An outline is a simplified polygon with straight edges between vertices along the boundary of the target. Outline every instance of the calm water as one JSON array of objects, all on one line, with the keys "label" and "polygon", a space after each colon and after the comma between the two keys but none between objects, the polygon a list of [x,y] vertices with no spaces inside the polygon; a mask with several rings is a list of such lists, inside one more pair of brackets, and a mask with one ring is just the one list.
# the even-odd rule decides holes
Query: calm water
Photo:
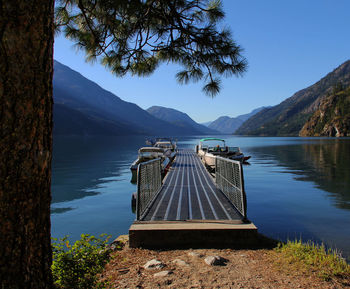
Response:
[{"label": "calm water", "polygon": [[[350,254],[350,139],[286,138],[256,138],[225,136],[228,145],[241,147],[244,153],[251,156],[250,165],[244,166],[245,185],[248,202],[248,217],[257,226],[259,231],[265,235],[283,240],[296,238],[311,239],[341,250],[349,260]],[[121,234],[126,234],[135,217],[131,210],[131,194],[136,191],[136,186],[130,183],[131,174],[128,168],[137,155],[137,149],[145,144],[145,137],[103,138],[73,138],[55,137],[54,142],[52,193],[52,235],[57,238],[68,234],[72,240],[78,239],[81,233],[88,233],[96,235],[107,233],[115,237]],[[183,148],[187,147],[194,148],[200,137],[179,138],[178,146]]]}]

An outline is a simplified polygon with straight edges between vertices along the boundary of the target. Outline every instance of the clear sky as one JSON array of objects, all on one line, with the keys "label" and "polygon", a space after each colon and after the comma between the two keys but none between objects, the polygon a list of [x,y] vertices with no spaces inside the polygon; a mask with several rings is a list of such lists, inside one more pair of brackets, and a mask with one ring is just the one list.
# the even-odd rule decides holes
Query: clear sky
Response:
[{"label": "clear sky", "polygon": [[175,75],[180,68],[174,65],[162,65],[151,77],[141,78],[128,76],[121,78],[116,78],[99,63],[86,63],[82,52],[77,52],[70,41],[61,36],[56,37],[55,41],[54,58],[64,64],[79,72],[105,89],[110,91],[126,101],[135,103],[145,109],[153,105],[169,107],[185,112],[197,122],[211,121],[225,115],[232,117],[247,113],[260,106],[275,105],[287,98],[297,91],[311,85],[341,64],[350,58],[350,0],[223,0],[226,19],[220,24],[230,27],[235,41],[244,48],[243,54],[247,58],[249,66],[247,71],[241,79],[234,77],[223,79],[223,88],[220,94],[213,99],[203,94],[201,90],[203,83],[181,85],[176,82]]}]

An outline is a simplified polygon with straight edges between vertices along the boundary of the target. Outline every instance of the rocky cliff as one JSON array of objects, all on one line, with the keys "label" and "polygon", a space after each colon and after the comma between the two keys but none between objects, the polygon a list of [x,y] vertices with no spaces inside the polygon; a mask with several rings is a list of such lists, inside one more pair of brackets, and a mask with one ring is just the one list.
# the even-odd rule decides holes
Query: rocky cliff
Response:
[{"label": "rocky cliff", "polygon": [[301,90],[297,92],[291,97],[282,102],[278,105],[263,110],[246,121],[236,132],[236,134],[247,135],[274,136],[295,136],[299,135],[302,128],[319,108],[322,101],[332,93],[334,86],[340,84],[344,87],[350,87],[350,61],[347,61],[321,79],[310,87]]},{"label": "rocky cliff", "polygon": [[333,94],[328,95],[322,99],[319,106],[310,119],[305,124],[298,135],[303,136],[320,136],[339,137],[350,136],[350,88],[349,88],[338,91],[331,93]]}]

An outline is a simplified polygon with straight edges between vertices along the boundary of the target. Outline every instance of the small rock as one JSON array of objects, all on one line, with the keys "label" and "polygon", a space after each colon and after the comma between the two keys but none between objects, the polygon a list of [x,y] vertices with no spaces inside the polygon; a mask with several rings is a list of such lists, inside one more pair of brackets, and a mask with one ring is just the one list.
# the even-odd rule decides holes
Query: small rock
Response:
[{"label": "small rock", "polygon": [[176,259],[171,262],[179,266],[189,266],[189,264],[184,261],[180,259]]},{"label": "small rock", "polygon": [[160,261],[159,261],[155,259],[149,261],[142,267],[145,269],[162,269],[164,266],[165,268],[165,264]]},{"label": "small rock", "polygon": [[152,276],[157,277],[165,277],[173,273],[172,271],[162,271],[157,273],[156,273]]},{"label": "small rock", "polygon": [[129,240],[129,236],[127,235],[120,235],[119,237],[114,240],[111,244],[107,246],[107,248],[113,251],[124,249],[122,248],[127,244]]},{"label": "small rock", "polygon": [[197,252],[192,251],[188,253],[188,256],[201,258],[202,256],[203,258],[203,255]]},{"label": "small rock", "polygon": [[211,266],[222,266],[226,265],[226,264],[228,260],[222,257],[218,256],[209,256],[204,259],[205,263]]}]

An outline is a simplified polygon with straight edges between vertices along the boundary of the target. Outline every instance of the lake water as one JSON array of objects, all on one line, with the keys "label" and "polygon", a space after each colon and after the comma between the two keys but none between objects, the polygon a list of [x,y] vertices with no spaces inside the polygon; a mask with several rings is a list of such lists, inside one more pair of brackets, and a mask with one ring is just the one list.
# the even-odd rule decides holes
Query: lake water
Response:
[{"label": "lake water", "polygon": [[[349,261],[350,255],[350,139],[314,138],[268,138],[224,136],[229,146],[240,146],[245,155],[251,155],[250,164],[244,166],[245,187],[248,201],[248,218],[257,226],[260,233],[282,240],[291,239],[313,240],[341,250]],[[97,235],[104,233],[110,234],[114,238],[121,234],[126,234],[135,217],[131,209],[131,194],[136,191],[136,186],[130,183],[131,174],[129,167],[136,157],[138,148],[145,145],[145,137],[136,136],[114,138],[54,137],[54,144],[52,187],[52,235],[59,238],[69,234],[72,240],[78,239],[81,233]],[[180,137],[177,142],[180,148],[193,148],[201,137]]]}]

